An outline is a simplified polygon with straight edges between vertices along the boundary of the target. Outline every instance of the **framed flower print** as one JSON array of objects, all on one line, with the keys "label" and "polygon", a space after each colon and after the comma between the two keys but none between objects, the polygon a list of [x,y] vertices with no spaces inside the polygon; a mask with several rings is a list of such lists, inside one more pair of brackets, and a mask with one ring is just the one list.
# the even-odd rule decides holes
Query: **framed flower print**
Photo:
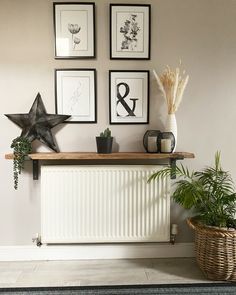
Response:
[{"label": "framed flower print", "polygon": [[95,3],[69,2],[53,2],[54,12],[54,21],[55,43],[55,58],[60,59],[65,59],[94,58],[95,56]]},{"label": "framed flower print", "polygon": [[141,4],[110,4],[110,59],[150,59],[150,13],[151,7],[149,4],[145,5]]}]

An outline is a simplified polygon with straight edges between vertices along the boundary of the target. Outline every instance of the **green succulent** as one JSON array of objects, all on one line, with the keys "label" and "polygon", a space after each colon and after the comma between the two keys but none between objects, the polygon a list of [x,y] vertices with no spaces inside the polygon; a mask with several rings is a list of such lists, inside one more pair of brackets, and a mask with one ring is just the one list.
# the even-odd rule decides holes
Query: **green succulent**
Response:
[{"label": "green succulent", "polygon": [[100,133],[100,137],[109,138],[111,137],[111,130],[108,128],[107,128],[102,132]]},{"label": "green succulent", "polygon": [[[236,228],[236,221],[234,217],[236,210],[236,196],[234,184],[229,172],[222,170],[220,162],[220,153],[216,151],[215,158],[215,162],[213,167],[207,167],[201,171],[191,172],[182,165],[176,167],[176,175],[180,177],[176,183],[172,197],[173,197],[174,201],[181,205],[186,209],[194,209],[196,215],[202,223],[211,226]],[[148,182],[167,176],[170,176],[173,171],[171,167],[168,167],[151,175]]]},{"label": "green succulent", "polygon": [[24,170],[24,164],[25,158],[32,150],[31,142],[25,137],[17,137],[12,141],[11,148],[13,148],[13,170],[14,184],[14,188],[17,189],[18,187],[18,183],[19,173],[20,175],[23,168]]}]

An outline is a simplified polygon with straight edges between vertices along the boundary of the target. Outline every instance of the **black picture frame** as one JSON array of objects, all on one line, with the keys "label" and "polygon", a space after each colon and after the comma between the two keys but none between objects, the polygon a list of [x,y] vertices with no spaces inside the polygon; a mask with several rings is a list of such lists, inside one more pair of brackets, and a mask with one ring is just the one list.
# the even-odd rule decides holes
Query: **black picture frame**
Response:
[{"label": "black picture frame", "polygon": [[56,114],[70,115],[71,117],[63,123],[97,123],[97,94],[96,69],[92,68],[71,68],[69,69],[55,69],[54,76],[55,74],[55,104]]},{"label": "black picture frame", "polygon": [[[110,6],[110,59],[132,59],[149,60],[151,52],[150,46],[151,42],[151,4],[117,4],[111,3]],[[132,30],[129,28],[132,27]]]},{"label": "black picture frame", "polygon": [[77,59],[96,58],[95,14],[95,2],[54,2],[53,5],[54,34],[55,46],[55,59]]},{"label": "black picture frame", "polygon": [[109,70],[109,120],[110,124],[149,124],[149,70]]}]

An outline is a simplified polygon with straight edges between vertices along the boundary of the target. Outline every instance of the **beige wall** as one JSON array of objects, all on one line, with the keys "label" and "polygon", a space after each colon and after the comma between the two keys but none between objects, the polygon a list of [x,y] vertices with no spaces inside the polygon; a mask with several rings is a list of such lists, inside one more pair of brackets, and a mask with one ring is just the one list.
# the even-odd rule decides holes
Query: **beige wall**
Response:
[{"label": "beige wall", "polygon": [[[30,164],[26,164],[26,170],[20,179],[18,191],[14,191],[12,177],[12,162],[4,159],[4,154],[10,152],[11,140],[20,134],[20,129],[5,117],[3,113],[27,113],[37,93],[40,92],[48,113],[54,113],[54,68],[68,68],[93,67],[97,69],[98,111],[98,124],[67,124],[53,129],[60,151],[95,151],[95,136],[109,124],[108,111],[108,69],[155,69],[160,73],[166,64],[176,66],[181,58],[190,78],[183,101],[177,114],[178,128],[178,143],[177,150],[195,152],[196,160],[186,160],[185,164],[196,169],[211,163],[216,150],[221,150],[223,166],[232,172],[233,177],[236,181],[235,149],[236,143],[235,133],[236,119],[236,40],[235,36],[236,20],[236,0],[180,0],[120,1],[130,3],[150,3],[152,7],[152,40],[150,61],[113,61],[109,59],[109,3],[116,1],[96,0],[97,59],[93,60],[54,60],[54,46],[52,0],[0,0],[0,93],[1,107],[0,126],[1,142],[0,177],[1,183],[0,206],[0,245],[10,245],[31,244],[31,239],[35,232],[40,232],[40,181],[32,181]],[[142,136],[147,129],[162,129],[166,110],[152,75],[151,74],[150,125],[138,125],[110,126],[121,151],[143,151]],[[180,224],[180,234],[177,241],[192,241],[192,236],[184,222],[186,215],[178,206],[172,205],[172,220]],[[49,149],[35,142],[34,147],[37,151],[46,151]]]}]

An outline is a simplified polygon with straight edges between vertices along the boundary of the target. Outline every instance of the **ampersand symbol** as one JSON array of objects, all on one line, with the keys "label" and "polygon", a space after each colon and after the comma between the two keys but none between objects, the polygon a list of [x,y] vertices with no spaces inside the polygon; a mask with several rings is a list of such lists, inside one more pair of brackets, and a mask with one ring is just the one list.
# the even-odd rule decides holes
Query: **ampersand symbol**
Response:
[{"label": "ampersand symbol", "polygon": [[[124,108],[127,112],[128,113],[127,116],[133,116],[135,117],[134,111],[136,107],[136,101],[139,99],[137,98],[130,98],[131,101],[133,101],[133,105],[132,110],[129,106],[125,100],[124,100],[127,95],[129,94],[130,90],[129,85],[126,83],[122,82],[117,84],[117,107],[120,102]],[[125,87],[125,92],[123,96],[121,96],[120,91],[120,87],[123,86]],[[120,115],[117,111],[117,116],[121,116]]]}]

